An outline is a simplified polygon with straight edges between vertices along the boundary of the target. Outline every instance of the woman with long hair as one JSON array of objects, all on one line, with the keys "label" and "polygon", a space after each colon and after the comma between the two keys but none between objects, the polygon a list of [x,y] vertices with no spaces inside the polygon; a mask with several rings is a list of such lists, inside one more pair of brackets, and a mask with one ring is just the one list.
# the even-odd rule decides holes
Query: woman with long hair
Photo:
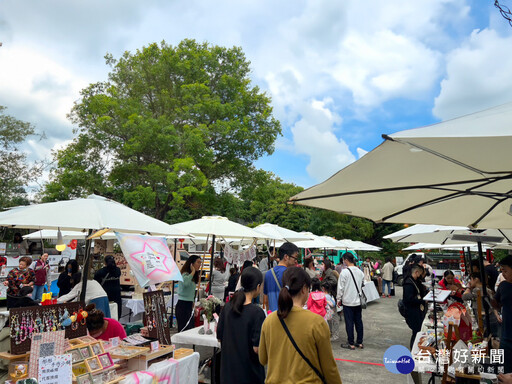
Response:
[{"label": "woman with long hair", "polygon": [[176,305],[176,316],[178,328],[178,332],[193,328],[194,323],[193,316],[193,311],[196,286],[200,279],[201,258],[196,255],[192,255],[186,261],[181,270],[183,281],[178,282],[178,301]]},{"label": "woman with long hair", "polygon": [[65,266],[64,270],[59,276],[57,284],[59,291],[58,298],[69,293],[75,284],[73,280],[72,281],[72,276],[76,275],[79,271],[79,267],[77,261],[73,259],[68,261]]},{"label": "woman with long hair", "polygon": [[97,271],[94,276],[94,280],[96,280],[103,288],[107,294],[109,301],[113,301],[117,304],[118,312],[118,319],[122,317],[122,309],[121,290],[120,281],[121,271],[119,267],[117,267],[114,257],[110,255],[107,255],[104,260],[105,266]]},{"label": "woman with long hair", "polygon": [[264,312],[257,304],[252,304],[252,300],[259,296],[263,279],[263,275],[256,267],[246,267],[241,275],[241,289],[236,292],[221,313],[217,331],[217,338],[221,342],[222,352],[220,379],[222,383],[253,384],[264,383],[265,377],[264,367],[260,363],[258,357],[258,348],[260,341],[261,328],[265,318]]},{"label": "woman with long hair", "polygon": [[317,274],[314,262],[314,259],[311,257],[304,259],[304,268],[306,272],[307,272],[311,279],[316,278],[318,278],[318,274]]},{"label": "woman with long hair", "polygon": [[270,314],[263,324],[259,348],[259,359],[262,365],[268,365],[266,383],[275,384],[287,382],[298,383],[327,383],[331,384],[342,383],[333,355],[330,339],[329,327],[323,318],[303,308],[308,298],[311,283],[311,279],[304,269],[299,267],[288,267],[283,275],[283,285],[278,298],[278,310]]},{"label": "woman with long hair", "polygon": [[211,283],[211,291],[212,295],[223,301],[225,292],[226,283],[229,277],[229,271],[227,271],[221,258],[217,256],[214,260],[214,266],[212,274]]},{"label": "woman with long hair", "polygon": [[328,282],[330,287],[329,292],[336,301],[337,291],[337,287],[339,275],[335,270],[332,263],[328,258],[324,258],[323,263],[322,282]]}]

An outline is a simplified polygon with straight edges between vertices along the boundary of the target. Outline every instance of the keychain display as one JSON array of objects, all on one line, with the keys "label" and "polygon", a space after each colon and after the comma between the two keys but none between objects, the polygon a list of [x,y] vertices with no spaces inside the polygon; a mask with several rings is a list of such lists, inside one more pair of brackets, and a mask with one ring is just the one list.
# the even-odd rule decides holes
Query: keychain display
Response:
[{"label": "keychain display", "polygon": [[13,354],[22,354],[30,350],[32,335],[48,332],[53,332],[65,330],[67,338],[74,338],[87,335],[86,321],[87,313],[83,309],[83,304],[79,303],[66,303],[60,304],[41,306],[14,308],[10,309],[11,350]]}]

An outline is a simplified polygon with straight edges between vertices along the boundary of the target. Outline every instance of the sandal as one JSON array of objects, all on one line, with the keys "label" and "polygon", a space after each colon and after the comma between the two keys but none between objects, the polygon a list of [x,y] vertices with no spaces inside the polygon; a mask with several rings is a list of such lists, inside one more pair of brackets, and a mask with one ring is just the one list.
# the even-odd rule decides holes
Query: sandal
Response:
[{"label": "sandal", "polygon": [[341,344],[341,348],[349,349],[350,350],[354,350],[356,349],[354,345],[346,344]]},{"label": "sandal", "polygon": [[364,345],[362,344],[357,344],[355,345],[357,348],[364,349]]}]

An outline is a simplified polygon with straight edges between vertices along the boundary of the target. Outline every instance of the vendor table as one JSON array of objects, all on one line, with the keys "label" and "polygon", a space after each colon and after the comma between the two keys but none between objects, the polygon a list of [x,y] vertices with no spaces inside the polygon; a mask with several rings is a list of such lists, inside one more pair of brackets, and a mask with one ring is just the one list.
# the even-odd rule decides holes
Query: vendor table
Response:
[{"label": "vendor table", "polygon": [[[171,342],[174,344],[187,344],[204,346],[216,348],[220,348],[220,344],[217,338],[216,332],[210,335],[202,334],[202,335],[198,333],[200,328],[203,326],[200,326],[189,330],[174,334],[171,338]],[[215,327],[215,323],[212,323],[211,327]]]},{"label": "vendor table", "polygon": [[198,384],[199,354],[196,352],[178,360],[172,359],[168,359],[152,365],[146,370],[132,373],[126,376],[123,381],[120,382],[123,384],[151,384],[155,382],[160,382],[182,384]]},{"label": "vendor table", "polygon": [[[186,331],[174,334],[171,338],[171,342],[174,344],[190,344],[195,347],[196,345],[209,347],[213,347],[212,369],[211,371],[212,383],[216,383],[216,356],[218,351],[221,347],[220,343],[217,339],[216,332],[210,335],[204,334],[199,334],[199,329],[203,327],[201,326]],[[210,328],[214,329],[216,323],[211,323]]]}]

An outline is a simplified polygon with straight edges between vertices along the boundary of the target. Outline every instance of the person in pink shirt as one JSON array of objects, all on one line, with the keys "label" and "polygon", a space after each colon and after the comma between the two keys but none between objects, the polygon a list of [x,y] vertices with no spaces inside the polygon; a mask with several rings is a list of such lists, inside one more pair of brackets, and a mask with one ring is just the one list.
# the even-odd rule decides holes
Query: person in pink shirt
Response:
[{"label": "person in pink shirt", "polygon": [[89,331],[90,336],[98,340],[109,341],[111,338],[118,337],[122,340],[127,337],[124,327],[117,320],[109,318],[105,318],[103,312],[97,309],[96,310],[92,303],[85,308],[88,313],[86,320],[86,324]]},{"label": "person in pink shirt", "polygon": [[321,289],[321,281],[317,278],[312,278],[312,289],[310,293],[308,298],[307,305],[308,310],[321,316],[325,318],[327,302],[325,294]]}]

